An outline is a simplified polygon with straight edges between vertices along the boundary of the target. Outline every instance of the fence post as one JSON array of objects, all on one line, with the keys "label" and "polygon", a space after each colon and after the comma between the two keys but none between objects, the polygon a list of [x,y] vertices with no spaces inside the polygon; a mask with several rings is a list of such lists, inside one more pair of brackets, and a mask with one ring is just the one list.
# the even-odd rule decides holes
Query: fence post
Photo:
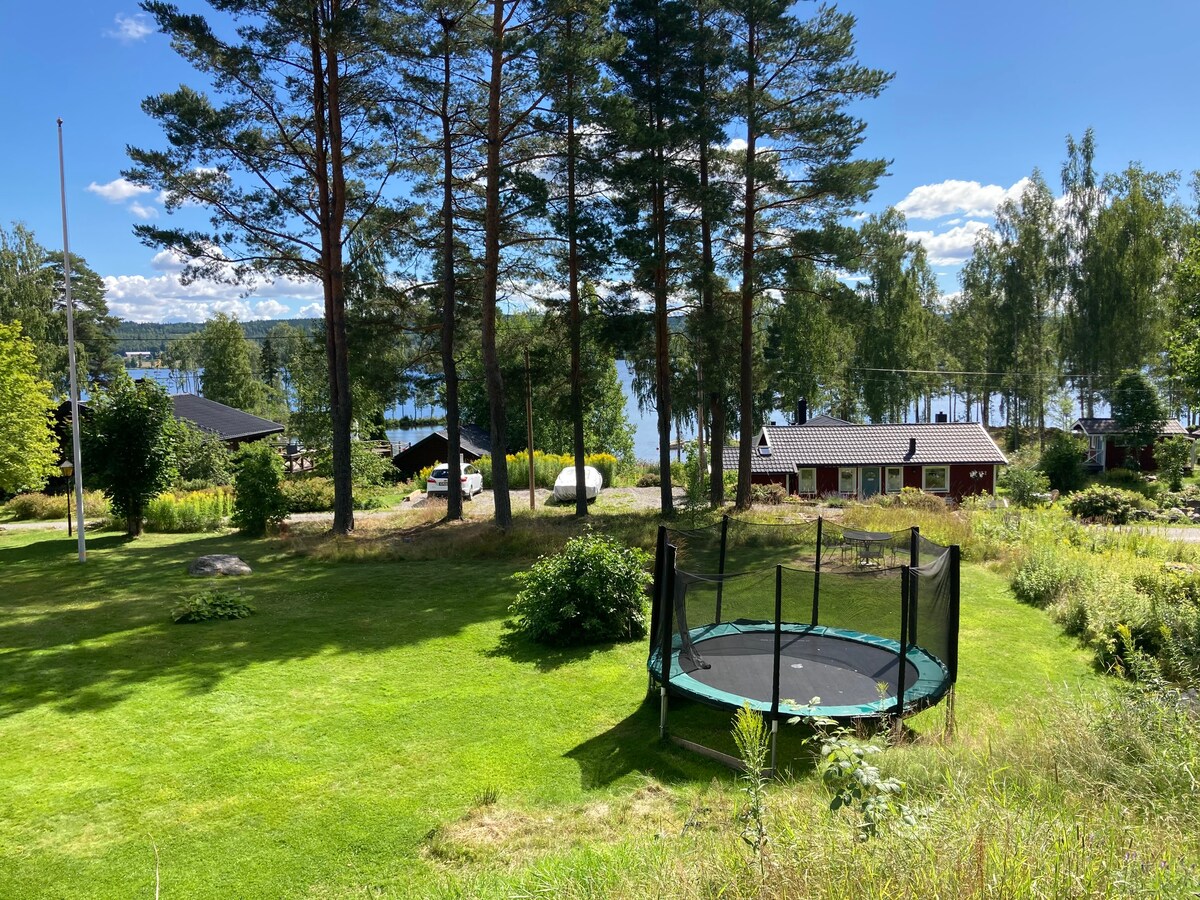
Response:
[{"label": "fence post", "polygon": [[[725,569],[725,561],[727,546],[727,535],[729,520],[729,515],[722,515],[718,571],[718,575],[723,576]],[[720,624],[722,620],[722,610],[723,578],[720,578],[717,583],[716,605],[715,612],[715,623]]]},{"label": "fence post", "polygon": [[823,517],[818,516],[817,523],[816,552],[812,606],[811,625],[816,627],[819,623],[819,604],[820,582],[820,572],[822,556],[823,526]]},{"label": "fence post", "polygon": [[904,708],[904,697],[906,684],[908,620],[909,616],[909,580],[911,570],[909,566],[901,566],[901,617],[900,638],[898,650],[897,695],[895,711],[897,718],[902,717]]}]

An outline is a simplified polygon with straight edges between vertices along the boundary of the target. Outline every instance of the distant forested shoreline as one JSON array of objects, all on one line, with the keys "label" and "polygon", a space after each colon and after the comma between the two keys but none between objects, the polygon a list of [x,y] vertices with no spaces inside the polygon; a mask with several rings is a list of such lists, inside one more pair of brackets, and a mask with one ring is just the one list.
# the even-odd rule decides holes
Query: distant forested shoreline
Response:
[{"label": "distant forested shoreline", "polygon": [[[142,323],[120,320],[115,332],[115,353],[122,354],[128,352],[147,351],[153,353],[160,353],[166,350],[168,342],[199,331],[204,328],[204,322]],[[311,318],[295,318],[297,319],[244,321],[240,323],[247,339],[261,343],[270,329],[278,324],[286,324],[306,332],[311,332],[319,320]]]}]

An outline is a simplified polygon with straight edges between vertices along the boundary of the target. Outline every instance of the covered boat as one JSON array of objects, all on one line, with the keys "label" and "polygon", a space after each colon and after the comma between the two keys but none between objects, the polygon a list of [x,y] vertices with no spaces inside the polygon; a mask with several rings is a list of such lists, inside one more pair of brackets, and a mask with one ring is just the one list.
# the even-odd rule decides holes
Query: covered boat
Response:
[{"label": "covered boat", "polygon": [[[557,502],[575,501],[577,490],[574,465],[562,470],[556,479],[553,491],[553,496]],[[584,466],[585,496],[587,500],[594,500],[603,487],[603,476],[596,468],[589,466]]]}]

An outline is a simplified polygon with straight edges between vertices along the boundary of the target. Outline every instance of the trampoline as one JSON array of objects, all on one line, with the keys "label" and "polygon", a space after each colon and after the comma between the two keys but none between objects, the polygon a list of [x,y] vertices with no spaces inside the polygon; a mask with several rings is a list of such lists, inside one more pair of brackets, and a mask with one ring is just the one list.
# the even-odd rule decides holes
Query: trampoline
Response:
[{"label": "trampoline", "polygon": [[[668,697],[683,697],[730,711],[746,705],[768,717],[774,734],[781,719],[817,717],[844,720],[905,716],[938,702],[952,688],[957,676],[959,548],[941,546],[922,537],[917,529],[869,535],[887,559],[904,560],[900,565],[863,567],[853,556],[848,567],[844,548],[862,535],[821,519],[801,525],[758,525],[726,517],[718,525],[686,532],[660,528],[655,567],[654,601],[647,666],[652,680],[660,686],[662,735],[667,736]],[[672,735],[681,744],[721,758],[725,756]]]}]

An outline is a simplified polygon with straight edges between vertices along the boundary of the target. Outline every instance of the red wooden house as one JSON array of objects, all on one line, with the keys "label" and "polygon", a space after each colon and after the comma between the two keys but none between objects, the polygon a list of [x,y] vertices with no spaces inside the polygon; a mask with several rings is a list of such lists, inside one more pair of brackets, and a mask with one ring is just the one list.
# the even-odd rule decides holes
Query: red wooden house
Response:
[{"label": "red wooden house", "polygon": [[[782,484],[790,494],[814,497],[832,495],[861,498],[913,488],[958,499],[975,494],[995,493],[998,468],[1008,461],[984,428],[979,423],[940,423],[857,425],[826,417],[819,417],[803,425],[764,426],[754,442],[752,457],[752,484]],[[737,468],[737,447],[726,447],[724,461],[726,468]]]},{"label": "red wooden house", "polygon": [[[1150,473],[1157,470],[1153,445],[1135,449],[1127,447],[1122,439],[1124,434],[1114,418],[1079,418],[1071,430],[1088,441],[1086,465],[1090,470],[1102,472],[1114,468],[1132,468],[1130,457],[1136,455],[1138,470]],[[1166,421],[1156,441],[1172,437],[1193,438],[1176,419]]]}]

